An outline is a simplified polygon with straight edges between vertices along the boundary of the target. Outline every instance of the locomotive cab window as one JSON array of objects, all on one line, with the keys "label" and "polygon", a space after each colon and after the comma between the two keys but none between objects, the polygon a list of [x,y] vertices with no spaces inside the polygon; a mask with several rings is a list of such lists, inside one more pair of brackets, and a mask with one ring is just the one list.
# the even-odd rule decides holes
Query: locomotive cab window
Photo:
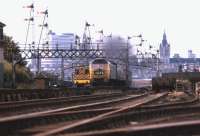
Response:
[{"label": "locomotive cab window", "polygon": [[89,74],[89,69],[85,69],[85,74]]},{"label": "locomotive cab window", "polygon": [[104,73],[105,72],[101,69],[99,69],[93,72],[95,73],[93,74],[98,75],[103,75]]},{"label": "locomotive cab window", "polygon": [[79,74],[79,70],[77,69],[75,69],[75,74],[78,75]]}]

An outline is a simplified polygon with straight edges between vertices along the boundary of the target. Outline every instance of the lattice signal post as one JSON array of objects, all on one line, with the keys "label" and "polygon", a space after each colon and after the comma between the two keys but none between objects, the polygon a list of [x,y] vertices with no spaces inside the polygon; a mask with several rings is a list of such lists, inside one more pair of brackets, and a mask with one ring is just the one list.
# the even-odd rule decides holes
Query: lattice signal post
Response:
[{"label": "lattice signal post", "polygon": [[[128,71],[128,67],[130,67],[125,65],[130,65],[125,63],[130,62],[128,61],[124,61],[124,58],[128,57],[127,54],[127,48],[121,48],[118,50],[114,50],[117,51],[117,54],[110,55],[106,54],[109,53],[104,49],[99,49],[97,45],[99,44],[93,44],[93,47],[97,47],[98,48],[92,49],[48,49],[42,48],[38,49],[32,48],[27,49],[21,48],[20,51],[21,54],[23,59],[36,59],[41,58],[39,59],[52,58],[60,58],[64,60],[65,59],[72,61],[75,61],[80,60],[78,61],[85,60],[89,60],[97,58],[105,58],[109,60],[116,61],[120,64],[118,65],[124,65],[126,66],[127,68],[127,73],[129,70]],[[137,59],[140,60],[146,58],[143,56],[137,56],[136,60]],[[128,80],[128,73],[127,75],[126,74]],[[63,72],[62,73],[63,75]]]},{"label": "lattice signal post", "polygon": [[95,50],[97,49],[83,49],[85,50],[79,49],[80,50],[74,49],[67,50],[63,49],[21,49],[20,51],[22,55],[23,58],[26,59],[41,58],[56,58],[73,59],[71,60],[75,59],[92,58],[90,59],[95,58],[102,57],[102,58],[106,57],[105,52],[105,51],[101,49]]}]

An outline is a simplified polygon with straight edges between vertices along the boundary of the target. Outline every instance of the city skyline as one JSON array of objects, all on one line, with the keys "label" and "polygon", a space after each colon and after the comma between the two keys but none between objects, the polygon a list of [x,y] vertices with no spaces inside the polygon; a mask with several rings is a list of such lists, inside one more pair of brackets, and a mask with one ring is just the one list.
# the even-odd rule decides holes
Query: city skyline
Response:
[{"label": "city skyline", "polygon": [[[200,9],[198,7],[198,1],[196,0],[191,1],[187,0],[182,1],[178,0],[173,1],[157,0],[148,1],[146,0],[131,0],[121,1],[123,0],[115,1],[111,0],[107,1],[103,0],[99,1],[95,0],[66,0],[68,1],[60,0],[59,2],[47,0],[35,0],[34,2],[37,8],[35,12],[47,9],[48,7],[49,13],[49,23],[50,29],[57,33],[75,33],[79,35],[83,34],[84,25],[85,21],[95,25],[95,29],[98,30],[103,29],[105,34],[109,35],[110,33],[125,36],[136,35],[141,33],[147,41],[144,46],[152,45],[158,47],[162,39],[164,31],[166,32],[168,42],[171,46],[171,58],[175,53],[179,53],[183,57],[187,57],[187,52],[191,49],[199,58],[200,50],[197,45],[200,45],[200,41],[198,39],[198,34],[200,31],[200,26],[199,28],[200,21],[197,17]],[[8,0],[3,2],[0,9],[0,20],[7,25],[4,30],[6,34],[13,37],[16,42],[24,43],[25,39],[27,25],[23,18],[28,18],[28,10],[21,7],[31,4],[32,0]],[[36,17],[40,22],[36,22],[39,24],[41,21],[41,17]]]}]

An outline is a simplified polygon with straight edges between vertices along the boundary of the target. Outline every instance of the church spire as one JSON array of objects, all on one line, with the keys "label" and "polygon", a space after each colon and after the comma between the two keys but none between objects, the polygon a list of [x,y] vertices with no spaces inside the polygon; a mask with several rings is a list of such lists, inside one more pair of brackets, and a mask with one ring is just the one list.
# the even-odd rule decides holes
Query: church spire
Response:
[{"label": "church spire", "polygon": [[165,29],[163,35],[163,40],[167,40],[166,35]]},{"label": "church spire", "polygon": [[166,34],[165,29],[163,35],[162,43],[164,46],[168,44]]},{"label": "church spire", "polygon": [[163,63],[168,64],[169,63],[170,53],[170,45],[168,43],[166,33],[164,29],[163,37],[162,41],[160,45],[160,58]]}]

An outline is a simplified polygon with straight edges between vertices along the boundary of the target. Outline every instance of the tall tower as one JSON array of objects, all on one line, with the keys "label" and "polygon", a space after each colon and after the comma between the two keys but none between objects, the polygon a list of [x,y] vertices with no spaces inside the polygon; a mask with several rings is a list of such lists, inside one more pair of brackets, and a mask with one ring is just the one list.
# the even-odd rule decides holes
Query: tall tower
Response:
[{"label": "tall tower", "polygon": [[160,45],[160,56],[161,62],[165,64],[169,64],[170,54],[170,44],[168,43],[165,31],[164,32],[162,42]]}]

